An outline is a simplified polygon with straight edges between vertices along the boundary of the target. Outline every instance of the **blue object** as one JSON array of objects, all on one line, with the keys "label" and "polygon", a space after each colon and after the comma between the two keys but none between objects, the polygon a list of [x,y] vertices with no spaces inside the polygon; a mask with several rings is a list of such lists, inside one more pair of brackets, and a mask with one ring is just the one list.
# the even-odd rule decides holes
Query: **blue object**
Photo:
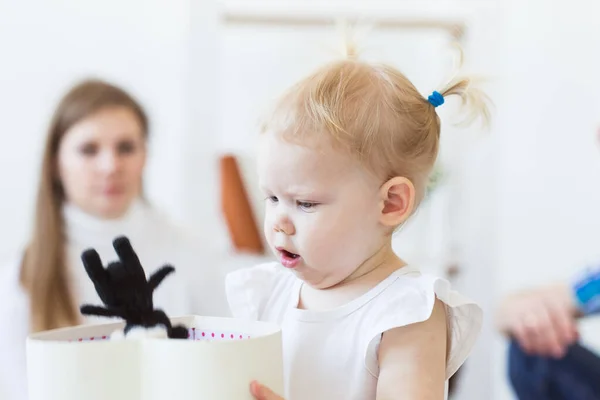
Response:
[{"label": "blue object", "polygon": [[434,91],[428,98],[428,101],[436,108],[441,105],[444,104],[445,100],[443,96],[438,91]]},{"label": "blue object", "polygon": [[511,341],[508,356],[508,375],[513,390],[519,400],[600,400],[600,357],[588,349],[577,343],[571,346],[564,357],[560,359],[549,358],[526,354],[516,341]]},{"label": "blue object", "polygon": [[600,312],[600,268],[588,268],[581,273],[573,282],[572,289],[578,304],[579,309],[583,314],[588,315],[598,313]]}]

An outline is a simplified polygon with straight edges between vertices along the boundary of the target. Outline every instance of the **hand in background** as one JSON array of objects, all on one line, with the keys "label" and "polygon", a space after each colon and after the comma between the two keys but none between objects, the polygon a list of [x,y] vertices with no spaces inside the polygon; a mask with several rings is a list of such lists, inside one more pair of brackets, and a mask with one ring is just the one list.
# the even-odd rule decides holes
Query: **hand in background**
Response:
[{"label": "hand in background", "polygon": [[255,398],[257,400],[284,400],[283,397],[276,394],[268,388],[255,381],[253,381],[250,386],[251,393]]},{"label": "hand in background", "polygon": [[578,338],[577,323],[577,310],[571,296],[570,288],[566,285],[559,284],[540,288],[511,295],[502,302],[497,316],[499,329],[506,334],[514,338],[527,353],[534,355],[548,356],[560,358],[565,354],[567,347],[574,343]]}]

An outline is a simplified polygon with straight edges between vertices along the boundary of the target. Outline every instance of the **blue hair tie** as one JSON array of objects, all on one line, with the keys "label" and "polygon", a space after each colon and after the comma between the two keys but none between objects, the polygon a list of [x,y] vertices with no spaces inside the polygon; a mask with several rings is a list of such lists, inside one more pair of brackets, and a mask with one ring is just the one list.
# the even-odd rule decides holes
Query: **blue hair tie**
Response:
[{"label": "blue hair tie", "polygon": [[445,102],[443,95],[438,92],[439,91],[435,91],[428,97],[428,101],[436,108],[441,105]]}]

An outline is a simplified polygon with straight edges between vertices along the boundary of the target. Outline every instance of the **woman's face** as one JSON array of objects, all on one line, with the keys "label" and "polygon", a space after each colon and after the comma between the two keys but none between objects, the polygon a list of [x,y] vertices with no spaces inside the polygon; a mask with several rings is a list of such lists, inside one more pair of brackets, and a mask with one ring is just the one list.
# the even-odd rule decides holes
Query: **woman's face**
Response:
[{"label": "woman's face", "polygon": [[124,214],[130,205],[141,193],[142,180],[146,157],[146,142],[143,128],[135,114],[129,109],[122,107],[112,107],[103,109],[78,122],[66,131],[60,143],[57,156],[58,175],[64,189],[66,200],[89,214],[106,219],[118,218]]}]

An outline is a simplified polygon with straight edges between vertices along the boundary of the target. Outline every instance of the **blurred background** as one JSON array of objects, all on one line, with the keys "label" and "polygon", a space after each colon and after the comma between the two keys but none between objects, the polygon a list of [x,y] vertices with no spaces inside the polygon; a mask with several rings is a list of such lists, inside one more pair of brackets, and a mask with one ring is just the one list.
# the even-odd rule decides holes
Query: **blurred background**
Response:
[{"label": "blurred background", "polygon": [[[64,92],[81,78],[96,77],[112,81],[136,96],[149,114],[151,126],[149,163],[145,173],[145,191],[150,201],[223,255],[215,262],[214,268],[228,269],[246,266],[264,255],[241,248],[234,236],[235,229],[226,215],[223,157],[233,156],[238,166],[253,215],[259,226],[262,212],[254,174],[256,134],[261,114],[280,91],[322,63],[339,55],[340,37],[332,21],[338,18],[357,20],[371,29],[364,29],[363,57],[393,63],[410,78],[425,96],[438,87],[452,70],[451,44],[458,42],[465,51],[465,70],[486,78],[485,88],[495,104],[490,130],[473,127],[461,130],[452,125],[458,104],[440,108],[443,141],[439,167],[441,178],[415,218],[395,239],[395,245],[408,259],[451,278],[461,291],[480,302],[486,313],[484,331],[475,351],[462,370],[456,400],[514,399],[506,380],[505,340],[494,331],[492,313],[500,297],[514,290],[567,279],[583,266],[600,260],[597,231],[600,226],[600,147],[597,139],[600,126],[600,4],[590,1],[551,2],[540,0],[406,0],[388,1],[280,0],[276,1],[158,0],[0,0],[0,187],[0,254],[9,256],[26,244],[32,221],[43,141],[54,107]],[[600,351],[600,324],[590,318],[582,324],[583,340]]]}]

